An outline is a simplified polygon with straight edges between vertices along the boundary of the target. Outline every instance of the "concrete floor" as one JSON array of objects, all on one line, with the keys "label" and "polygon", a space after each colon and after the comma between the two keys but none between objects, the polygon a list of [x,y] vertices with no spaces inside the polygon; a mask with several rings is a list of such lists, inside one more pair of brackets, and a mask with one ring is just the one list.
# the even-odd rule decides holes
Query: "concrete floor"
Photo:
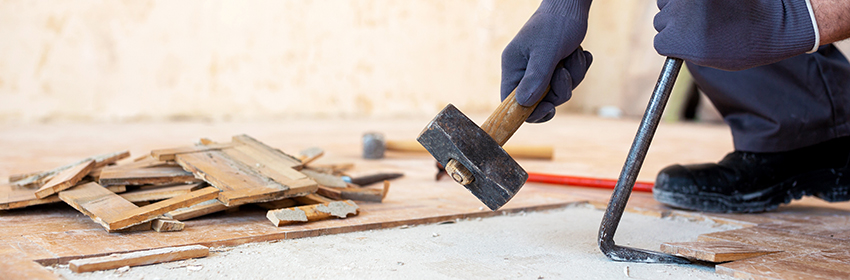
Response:
[{"label": "concrete floor", "polygon": [[[155,265],[78,274],[70,271],[66,265],[52,268],[67,279],[372,279],[674,279],[732,279],[715,273],[712,266],[622,263],[610,261],[599,251],[595,240],[602,212],[584,203],[563,209],[461,221],[450,223],[351,233],[213,249],[210,257]],[[699,234],[732,229],[730,226],[679,219],[659,218],[627,213],[622,221],[616,238],[619,244],[657,250],[662,242],[695,240]]]}]

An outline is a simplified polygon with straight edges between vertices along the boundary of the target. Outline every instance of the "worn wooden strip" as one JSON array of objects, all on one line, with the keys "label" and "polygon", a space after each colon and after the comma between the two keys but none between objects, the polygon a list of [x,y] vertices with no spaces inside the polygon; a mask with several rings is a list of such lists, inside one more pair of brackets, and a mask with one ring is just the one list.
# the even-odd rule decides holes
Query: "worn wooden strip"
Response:
[{"label": "worn wooden strip", "polygon": [[200,188],[205,183],[194,183],[190,184],[177,184],[162,186],[155,188],[149,188],[136,190],[120,194],[121,197],[129,201],[134,203],[146,201],[155,201],[172,198],[192,191]]},{"label": "worn wooden strip", "polygon": [[772,250],[744,243],[728,241],[710,241],[706,242],[670,242],[661,244],[661,251],[667,253],[705,261],[718,263],[739,260],[769,254],[780,252],[776,250]]},{"label": "worn wooden strip", "polygon": [[326,197],[339,200],[347,199],[360,201],[381,202],[385,196],[385,190],[380,189],[360,188],[354,188],[350,187],[344,188],[331,188],[320,185],[318,186],[317,193]]},{"label": "worn wooden strip", "polygon": [[229,208],[217,199],[212,199],[187,207],[179,208],[168,213],[168,215],[177,220],[186,220],[217,212],[223,211]]},{"label": "worn wooden strip", "polygon": [[60,191],[71,187],[77,184],[82,178],[88,174],[90,170],[94,167],[96,161],[90,160],[92,161],[85,162],[73,167],[60,172],[34,193],[37,198],[44,198]]},{"label": "worn wooden strip", "polygon": [[199,245],[191,245],[189,246],[155,249],[122,254],[117,254],[101,257],[73,260],[69,262],[69,268],[76,273],[113,269],[125,266],[136,266],[160,263],[194,258],[205,257],[209,255],[209,248]]},{"label": "worn wooden strip", "polygon": [[225,143],[221,144],[202,145],[182,147],[177,148],[165,149],[151,150],[151,156],[155,159],[161,161],[166,161],[175,160],[177,154],[193,153],[213,150],[217,150],[234,146],[234,143]]},{"label": "worn wooden strip", "polygon": [[302,222],[314,221],[326,219],[331,217],[344,218],[351,214],[357,215],[359,207],[352,200],[336,201],[321,204],[317,204],[273,210],[267,211],[267,217],[275,226],[279,226],[293,223]]},{"label": "worn wooden strip", "polygon": [[109,231],[113,231],[123,228],[114,226],[114,222],[123,219],[123,213],[139,209],[136,205],[124,199],[96,183],[92,182],[87,184],[79,185],[72,189],[66,190],[59,193],[59,198],[74,208],[86,215]]},{"label": "worn wooden strip", "polygon": [[219,190],[212,187],[208,187],[203,189],[198,190],[172,198],[161,201],[121,213],[121,217],[111,222],[109,230],[115,230],[150,221],[157,217],[170,211],[185,207],[218,197]]},{"label": "worn wooden strip", "polygon": [[185,224],[183,222],[176,220],[172,218],[159,218],[153,220],[151,224],[151,229],[152,229],[158,232],[170,232],[181,231],[185,228]]},{"label": "worn wooden strip", "polygon": [[[9,184],[0,184],[0,210],[17,209],[32,206],[59,202],[62,200],[57,196],[49,196],[43,199],[40,199],[35,196],[34,190],[13,187]],[[109,186],[107,189],[115,193],[120,193],[126,191],[125,186],[122,186]]]},{"label": "worn wooden strip", "polygon": [[[10,180],[10,181],[14,187],[22,187],[33,188],[40,187],[45,182],[50,179],[58,173],[88,161],[95,160],[95,168],[102,167],[116,162],[119,160],[129,157],[129,151],[121,151],[123,152],[118,152],[100,155],[88,158],[63,166],[47,171],[28,174],[29,175],[19,180]],[[14,176],[13,177],[19,178],[22,176]]]},{"label": "worn wooden strip", "polygon": [[151,184],[155,185],[162,184],[185,183],[197,182],[198,181],[191,172],[188,172],[179,167],[156,167],[132,169],[128,169],[117,167],[104,169],[101,174],[99,182],[102,186],[119,185],[142,185]]}]

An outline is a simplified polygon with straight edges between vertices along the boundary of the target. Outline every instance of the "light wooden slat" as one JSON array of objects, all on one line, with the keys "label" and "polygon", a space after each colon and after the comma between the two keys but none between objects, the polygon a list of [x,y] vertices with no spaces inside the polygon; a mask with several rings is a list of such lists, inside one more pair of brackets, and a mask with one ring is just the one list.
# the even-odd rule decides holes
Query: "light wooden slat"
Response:
[{"label": "light wooden slat", "polygon": [[151,156],[155,159],[161,161],[172,161],[176,159],[176,155],[180,154],[201,152],[205,151],[218,150],[224,148],[232,147],[234,145],[231,143],[225,143],[223,144],[218,144],[202,145],[182,147],[177,148],[165,149],[151,150]]},{"label": "light wooden slat", "polygon": [[717,263],[724,262],[733,261],[780,252],[780,251],[763,248],[756,246],[738,242],[726,241],[712,241],[708,242],[670,242],[661,244],[661,251],[670,254],[682,256],[699,260]]},{"label": "light wooden slat", "polygon": [[115,221],[121,220],[126,212],[137,210],[137,206],[96,183],[92,182],[87,184],[79,185],[72,189],[66,190],[59,193],[59,198],[74,208],[86,215],[109,231],[114,231],[123,228],[114,226]]},{"label": "light wooden slat", "polygon": [[198,181],[191,172],[187,172],[180,167],[156,167],[132,169],[128,169],[117,167],[103,169],[99,182],[102,186],[119,185],[139,185],[152,184],[156,185],[161,184],[186,183],[196,182]]},{"label": "light wooden slat", "polygon": [[144,189],[136,190],[120,194],[121,197],[131,202],[138,203],[136,202],[154,201],[172,198],[184,194],[188,193],[201,187],[202,183],[194,183],[192,184],[180,184],[164,186],[156,188]]},{"label": "light wooden slat", "polygon": [[117,254],[101,257],[73,260],[69,262],[69,267],[72,271],[77,273],[113,269],[125,266],[136,266],[160,263],[194,258],[205,257],[209,255],[209,248],[199,245],[191,245],[187,246],[155,249],[122,254]]},{"label": "light wooden slat", "polygon": [[205,215],[222,211],[226,210],[229,208],[217,199],[212,199],[187,207],[179,208],[168,213],[168,216],[170,216],[174,219],[182,221],[198,217]]},{"label": "light wooden slat", "polygon": [[149,221],[157,217],[170,211],[189,206],[218,197],[219,190],[212,187],[208,187],[203,189],[198,190],[172,198],[161,201],[131,210],[124,212],[121,217],[110,225],[112,229],[119,229]]},{"label": "light wooden slat", "polygon": [[60,172],[35,192],[35,196],[42,199],[53,194],[71,187],[78,183],[82,178],[88,174],[90,170],[94,167],[96,161],[92,160],[91,161],[85,162],[73,167]]},{"label": "light wooden slat", "polygon": [[302,165],[306,165],[314,161],[324,155],[324,151],[322,148],[316,147],[313,147],[306,149],[299,152],[298,158],[301,162]]},{"label": "light wooden slat", "polygon": [[[0,210],[17,209],[32,206],[53,203],[59,202],[62,200],[57,196],[49,196],[43,199],[40,199],[35,196],[34,190],[20,188],[18,187],[13,187],[9,184],[0,184]],[[119,186],[112,186],[106,188],[114,193],[120,193],[126,191],[125,186],[117,185]]]}]

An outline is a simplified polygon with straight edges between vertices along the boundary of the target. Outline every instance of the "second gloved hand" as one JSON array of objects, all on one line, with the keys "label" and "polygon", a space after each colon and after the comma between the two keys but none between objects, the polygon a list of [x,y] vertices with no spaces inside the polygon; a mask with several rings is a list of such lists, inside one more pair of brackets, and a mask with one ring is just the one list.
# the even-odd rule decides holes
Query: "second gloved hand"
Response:
[{"label": "second gloved hand", "polygon": [[[543,97],[542,101],[526,121],[533,122],[545,122],[553,117],[556,106],[567,101],[570,97],[572,90],[583,78],[592,59],[589,52],[580,50],[579,46],[585,36],[587,28],[587,18],[591,0],[544,0],[540,6],[505,49],[502,54],[502,71],[501,96],[503,100],[516,88],[516,101],[522,106],[531,106]],[[544,92],[551,84],[551,91]]]},{"label": "second gloved hand", "polygon": [[805,0],[658,0],[659,13],[655,16],[654,25],[658,32],[654,40],[654,46],[659,54],[683,59],[698,65],[727,70],[741,70],[772,63],[813,50],[818,42],[810,10]]}]

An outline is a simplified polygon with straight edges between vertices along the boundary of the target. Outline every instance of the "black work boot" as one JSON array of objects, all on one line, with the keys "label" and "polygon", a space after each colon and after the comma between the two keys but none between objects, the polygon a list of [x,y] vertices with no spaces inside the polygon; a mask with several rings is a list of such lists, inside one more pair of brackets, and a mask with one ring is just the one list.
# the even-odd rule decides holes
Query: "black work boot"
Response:
[{"label": "black work boot", "polygon": [[788,203],[793,199],[799,199],[805,195],[813,195],[830,202],[846,201],[850,199],[850,168],[847,163],[850,158],[850,137],[844,137],[787,152],[771,153],[757,153],[736,151],[729,154],[718,163],[687,165],[671,165],[659,172],[653,191],[654,199],[672,207],[709,212],[758,212],[774,210],[781,204]]}]

